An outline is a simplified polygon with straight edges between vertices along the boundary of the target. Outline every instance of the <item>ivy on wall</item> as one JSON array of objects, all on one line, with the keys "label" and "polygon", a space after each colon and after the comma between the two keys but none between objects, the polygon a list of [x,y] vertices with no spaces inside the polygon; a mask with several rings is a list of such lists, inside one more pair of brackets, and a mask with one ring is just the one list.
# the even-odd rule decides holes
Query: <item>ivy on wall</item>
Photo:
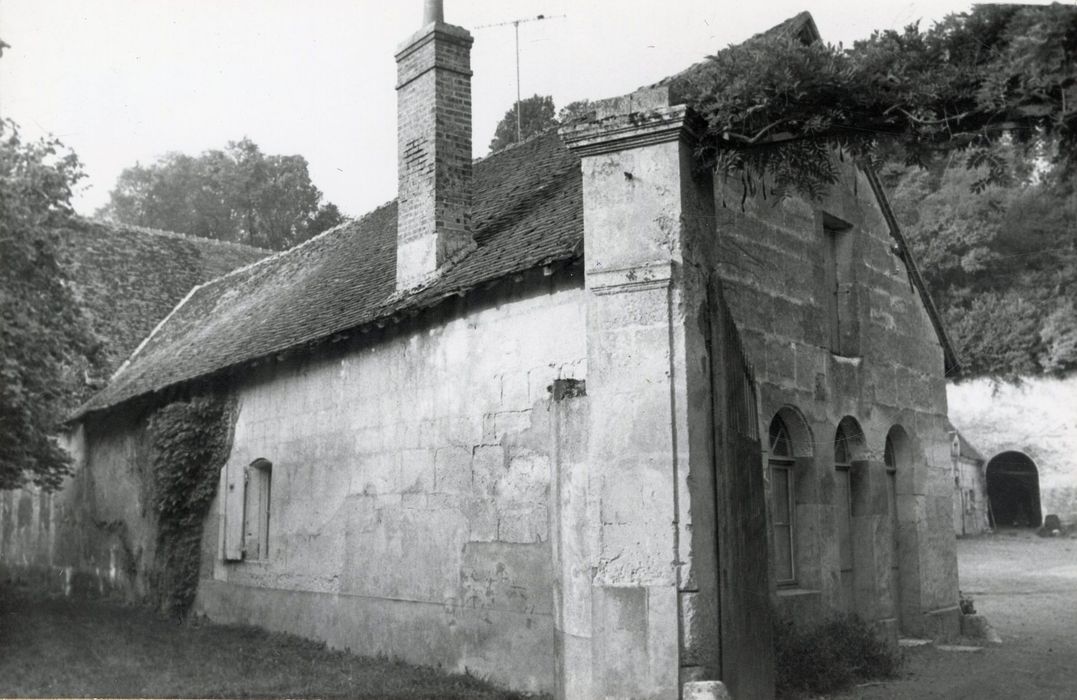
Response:
[{"label": "ivy on wall", "polygon": [[221,469],[230,454],[236,412],[235,400],[213,397],[200,397],[164,405],[148,419],[147,430],[151,452],[151,497],[158,523],[155,564],[150,577],[151,586],[161,611],[177,617],[184,617],[193,603],[198,584],[203,526],[210,505],[216,493]]}]

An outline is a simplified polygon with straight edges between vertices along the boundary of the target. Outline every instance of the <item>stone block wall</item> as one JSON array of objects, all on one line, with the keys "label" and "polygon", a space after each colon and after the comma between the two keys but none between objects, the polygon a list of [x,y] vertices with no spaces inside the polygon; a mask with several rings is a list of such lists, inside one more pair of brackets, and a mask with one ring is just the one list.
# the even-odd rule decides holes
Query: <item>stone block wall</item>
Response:
[{"label": "stone block wall", "polygon": [[[771,420],[781,413],[794,442],[796,585],[776,589],[779,612],[810,621],[841,611],[855,612],[892,630],[898,625],[911,634],[951,626],[956,619],[957,577],[951,510],[952,486],[942,349],[922,302],[916,294],[865,176],[850,165],[824,201],[813,204],[799,197],[764,197],[759,189],[745,197],[741,182],[717,181],[715,191],[718,273],[758,378],[760,431],[765,437]],[[851,473],[854,495],[849,507],[839,502],[844,495],[834,463],[834,436],[840,420],[851,417],[859,434]],[[855,353],[834,344],[835,307],[850,315],[840,322],[858,333]],[[839,518],[848,518],[853,570],[842,574]],[[883,456],[888,434],[903,445],[896,473],[890,478]],[[851,246],[844,261],[830,239],[836,220]],[[830,301],[839,282],[852,300]]]},{"label": "stone block wall", "polygon": [[[558,378],[586,379],[582,292],[574,281],[545,281],[542,288],[520,291],[408,328],[399,328],[365,346],[267,367],[238,384],[239,409],[233,449],[205,533],[203,579],[196,607],[215,620],[253,624],[324,640],[335,647],[476,673],[516,688],[551,692],[554,682],[551,474],[558,470],[561,436],[579,428],[571,423],[555,430],[557,405],[548,389]],[[259,457],[272,463],[268,558],[229,562],[223,557],[228,519],[237,517],[225,493]]]}]

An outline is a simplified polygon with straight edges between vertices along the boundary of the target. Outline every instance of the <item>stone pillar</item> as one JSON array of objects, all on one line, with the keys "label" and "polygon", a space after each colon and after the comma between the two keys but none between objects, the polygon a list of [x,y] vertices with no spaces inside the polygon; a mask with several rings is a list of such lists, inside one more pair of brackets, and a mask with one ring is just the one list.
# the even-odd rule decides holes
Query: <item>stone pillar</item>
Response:
[{"label": "stone pillar", "polygon": [[598,105],[596,121],[563,129],[564,142],[581,157],[585,240],[588,364],[588,497],[590,501],[590,591],[591,626],[591,697],[678,698],[682,682],[715,678],[718,672],[716,567],[714,559],[714,494],[709,365],[706,352],[706,278],[713,228],[713,196],[709,177],[694,174],[692,122],[684,106],[669,107],[665,90],[645,91]]}]

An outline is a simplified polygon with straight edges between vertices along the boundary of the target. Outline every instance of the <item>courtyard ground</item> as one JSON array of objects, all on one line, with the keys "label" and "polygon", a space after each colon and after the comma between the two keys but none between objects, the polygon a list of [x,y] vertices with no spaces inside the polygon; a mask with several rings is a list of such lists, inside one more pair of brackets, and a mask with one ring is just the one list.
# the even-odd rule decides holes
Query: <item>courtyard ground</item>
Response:
[{"label": "courtyard ground", "polygon": [[97,602],[31,597],[27,592],[0,584],[0,697],[170,697],[479,698],[515,698],[471,676],[445,674],[435,670],[326,650],[323,646],[291,636],[269,633],[248,627],[177,623],[163,619],[145,610]]},{"label": "courtyard ground", "polygon": [[[312,697],[483,698],[514,697],[469,676],[455,676],[382,659],[365,658],[328,650],[314,643],[243,627],[173,623],[144,611],[103,603],[31,598],[27,593],[0,586],[0,697],[176,697]],[[995,627],[1005,643],[975,652],[944,651],[933,645],[905,650],[906,661],[898,680],[855,688],[839,697],[872,700],[907,698],[1038,700],[1077,698],[1077,539],[1039,538],[1030,531],[1009,531],[994,535],[957,541],[962,590]]]},{"label": "courtyard ground", "polygon": [[986,646],[979,652],[943,651],[933,645],[905,650],[906,661],[899,680],[858,688],[840,697],[876,700],[895,698],[931,698],[993,700],[1037,700],[1077,698],[1077,540],[1065,538],[1039,538],[1030,530],[1009,530],[992,535],[958,540],[959,572],[963,595],[973,598],[975,609],[989,620],[1003,640],[1002,646]]}]

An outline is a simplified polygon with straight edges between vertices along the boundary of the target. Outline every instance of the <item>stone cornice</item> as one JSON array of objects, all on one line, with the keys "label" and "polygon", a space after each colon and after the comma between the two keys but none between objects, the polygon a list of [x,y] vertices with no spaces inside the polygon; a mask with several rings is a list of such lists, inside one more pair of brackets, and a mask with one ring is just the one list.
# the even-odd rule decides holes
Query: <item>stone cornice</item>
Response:
[{"label": "stone cornice", "polygon": [[691,111],[684,104],[671,107],[663,107],[641,112],[635,112],[608,117],[600,120],[565,127],[559,133],[568,148],[582,157],[620,151],[679,140],[693,144],[698,141],[702,131]]},{"label": "stone cornice", "polygon": [[659,261],[621,269],[600,269],[588,271],[586,275],[586,286],[594,294],[605,295],[659,288],[668,288],[671,283],[673,274],[673,266],[671,261]]}]

